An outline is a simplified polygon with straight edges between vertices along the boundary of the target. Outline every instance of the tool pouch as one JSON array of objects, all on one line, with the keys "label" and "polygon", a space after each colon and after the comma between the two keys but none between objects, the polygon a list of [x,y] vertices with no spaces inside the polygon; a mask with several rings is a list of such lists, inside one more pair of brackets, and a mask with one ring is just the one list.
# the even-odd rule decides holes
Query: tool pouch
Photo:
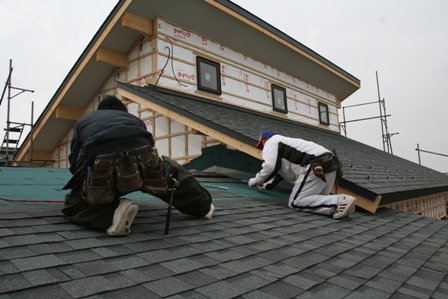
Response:
[{"label": "tool pouch", "polygon": [[322,179],[322,181],[326,182],[326,179],[324,175],[326,172],[324,168],[324,164],[321,159],[316,161],[314,161],[311,163],[311,167],[313,171],[316,176]]},{"label": "tool pouch", "polygon": [[343,176],[342,162],[341,162],[337,156],[333,156],[333,161],[335,162],[333,162],[335,169],[336,167],[337,174],[337,178],[339,178]]},{"label": "tool pouch", "polygon": [[122,158],[116,160],[116,184],[117,190],[120,195],[124,195],[134,191],[141,190],[143,186],[143,181],[140,174],[139,167],[140,162],[138,156],[133,156],[123,155]]},{"label": "tool pouch", "polygon": [[326,180],[324,174],[329,173],[337,170],[337,174],[336,174],[338,178],[342,176],[342,164],[336,156],[329,155],[325,155],[325,156],[319,159],[312,162],[311,165],[313,171],[315,175],[319,177],[324,181],[326,182]]},{"label": "tool pouch", "polygon": [[142,162],[141,167],[142,167],[143,187],[142,191],[151,195],[157,196],[161,196],[167,194],[168,190],[168,181],[165,173],[166,171],[161,159],[160,159],[155,151],[151,151],[141,157]]},{"label": "tool pouch", "polygon": [[115,196],[114,186],[113,167],[113,160],[107,160],[101,161],[96,159],[91,171],[89,169],[87,177],[83,183],[83,187],[82,196],[85,201],[93,205],[96,204],[106,204],[110,203],[114,200]]}]

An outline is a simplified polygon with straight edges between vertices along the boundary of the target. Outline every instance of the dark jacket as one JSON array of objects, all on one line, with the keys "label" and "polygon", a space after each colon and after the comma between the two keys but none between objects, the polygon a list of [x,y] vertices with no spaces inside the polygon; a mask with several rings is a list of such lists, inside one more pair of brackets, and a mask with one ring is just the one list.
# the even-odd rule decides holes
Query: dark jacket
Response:
[{"label": "dark jacket", "polygon": [[152,135],[147,129],[143,121],[137,117],[125,111],[113,110],[97,110],[82,117],[74,126],[74,131],[71,143],[71,152],[69,156],[70,167],[70,171],[74,176],[64,188],[65,189],[71,188],[75,185],[77,176],[84,172],[87,165],[91,164],[96,156],[100,154],[111,153],[120,149],[146,145],[154,146],[154,139]]}]

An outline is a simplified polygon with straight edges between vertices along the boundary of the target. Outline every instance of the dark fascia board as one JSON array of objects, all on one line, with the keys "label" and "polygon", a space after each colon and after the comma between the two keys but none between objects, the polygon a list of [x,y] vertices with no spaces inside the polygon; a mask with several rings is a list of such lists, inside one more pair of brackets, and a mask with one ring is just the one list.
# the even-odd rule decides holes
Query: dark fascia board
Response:
[{"label": "dark fascia board", "polygon": [[343,177],[338,180],[338,184],[339,186],[351,191],[362,196],[363,197],[369,200],[374,201],[378,195],[379,194],[377,194],[355,184],[349,181],[344,179],[344,177]]},{"label": "dark fascia board", "polygon": [[447,188],[446,186],[444,187],[440,187],[428,188],[416,190],[404,191],[393,193],[384,194],[380,202],[380,205],[393,203],[409,199],[410,198],[416,198],[421,197],[447,192]]},{"label": "dark fascia board", "polygon": [[349,78],[358,84],[360,84],[360,80],[349,73],[323,57],[283,32],[244,9],[238,5],[228,0],[214,0],[217,2],[236,12],[241,15],[265,29],[278,36],[313,57],[317,59],[326,65],[332,68],[338,72]]}]

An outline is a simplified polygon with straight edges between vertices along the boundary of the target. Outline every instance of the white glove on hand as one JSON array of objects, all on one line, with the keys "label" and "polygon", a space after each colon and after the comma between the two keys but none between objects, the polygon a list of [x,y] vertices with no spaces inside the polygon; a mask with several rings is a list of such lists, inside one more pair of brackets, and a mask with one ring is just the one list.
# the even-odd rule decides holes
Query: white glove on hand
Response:
[{"label": "white glove on hand", "polygon": [[248,182],[248,186],[251,187],[255,187],[257,185],[257,181],[256,178],[251,178]]}]

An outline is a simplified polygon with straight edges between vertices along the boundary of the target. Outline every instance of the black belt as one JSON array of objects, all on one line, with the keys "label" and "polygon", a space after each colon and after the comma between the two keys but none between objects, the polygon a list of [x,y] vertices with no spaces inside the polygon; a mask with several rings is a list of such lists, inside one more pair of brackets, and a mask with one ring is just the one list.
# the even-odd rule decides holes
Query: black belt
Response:
[{"label": "black belt", "polygon": [[122,149],[116,151],[112,153],[103,154],[99,155],[94,159],[96,160],[108,160],[117,159],[130,156],[135,156],[142,155],[146,153],[150,152],[153,150],[151,146],[150,145],[147,145],[138,147],[134,148]]},{"label": "black belt", "polygon": [[322,155],[317,156],[310,160],[308,164],[312,164],[313,162],[320,161],[327,161],[332,159],[333,158],[333,154],[331,153],[323,153],[325,154],[320,154]]}]

